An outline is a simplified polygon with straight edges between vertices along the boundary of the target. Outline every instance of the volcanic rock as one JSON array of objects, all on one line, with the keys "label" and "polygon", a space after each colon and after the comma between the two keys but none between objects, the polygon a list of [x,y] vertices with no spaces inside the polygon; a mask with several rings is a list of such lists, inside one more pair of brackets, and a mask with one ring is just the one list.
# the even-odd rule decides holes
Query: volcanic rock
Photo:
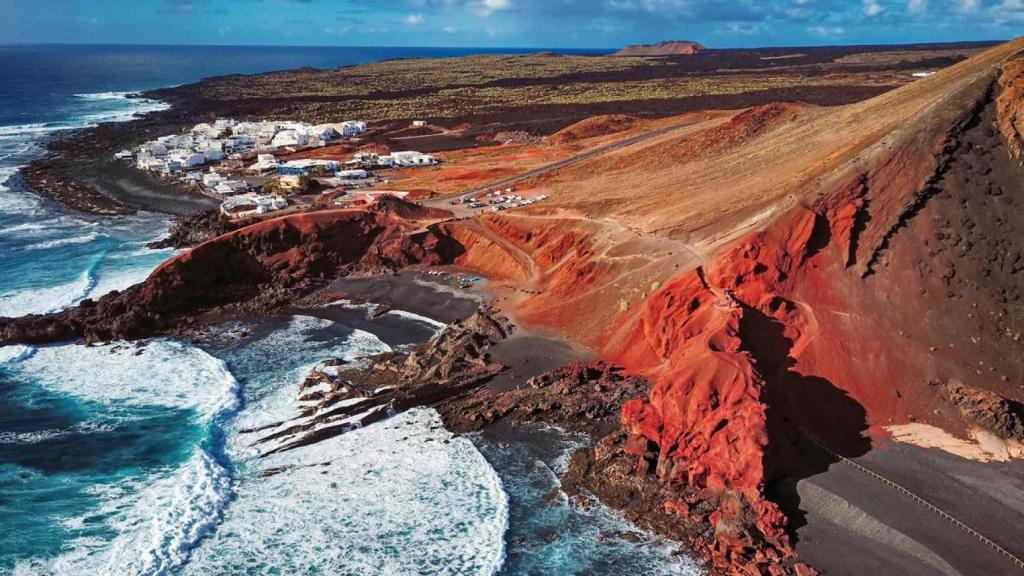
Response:
[{"label": "volcanic rock", "polygon": [[969,386],[954,381],[946,384],[946,391],[950,401],[968,421],[993,433],[1004,440],[1015,440],[1024,443],[1024,408],[1020,403],[1014,402],[994,392]]},{"label": "volcanic rock", "polygon": [[706,49],[703,45],[693,41],[678,40],[674,41],[662,41],[652,44],[647,44],[629,45],[621,49],[612,55],[616,56],[664,56],[687,55],[695,54]]},{"label": "volcanic rock", "polygon": [[436,264],[452,261],[460,248],[442,231],[432,228],[420,231],[412,218],[434,216],[418,207],[393,198],[366,210],[333,210],[290,215],[253,224],[218,237],[164,263],[144,282],[121,292],[113,292],[96,301],[86,300],[76,307],[51,315],[32,315],[17,319],[0,319],[0,345],[12,343],[43,343],[80,338],[92,341],[147,337],[179,330],[196,321],[235,311],[267,310],[285,304],[338,276],[356,273],[388,273],[413,263]]},{"label": "volcanic rock", "polygon": [[232,221],[221,214],[219,210],[210,210],[176,218],[171,226],[167,237],[148,244],[149,248],[156,249],[173,248],[178,249],[191,248],[212,239],[252,223],[243,221]]}]

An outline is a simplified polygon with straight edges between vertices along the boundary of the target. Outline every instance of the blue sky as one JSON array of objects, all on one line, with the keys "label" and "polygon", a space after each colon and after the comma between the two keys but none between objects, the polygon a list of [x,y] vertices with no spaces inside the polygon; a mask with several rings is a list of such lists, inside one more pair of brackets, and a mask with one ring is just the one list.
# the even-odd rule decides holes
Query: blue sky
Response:
[{"label": "blue sky", "polygon": [[664,39],[694,39],[712,47],[733,47],[872,43],[896,43],[1010,38],[1024,33],[1024,0],[1,0],[0,43],[42,42],[99,43],[280,45],[430,46],[603,48]]}]

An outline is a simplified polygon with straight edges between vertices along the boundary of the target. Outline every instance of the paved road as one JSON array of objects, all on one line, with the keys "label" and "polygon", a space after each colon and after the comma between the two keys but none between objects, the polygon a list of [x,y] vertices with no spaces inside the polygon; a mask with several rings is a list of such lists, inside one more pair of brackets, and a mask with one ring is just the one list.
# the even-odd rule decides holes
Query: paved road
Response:
[{"label": "paved road", "polygon": [[[865,574],[900,574],[904,576],[1016,576],[1022,573],[1019,565],[963,529],[907,495],[848,464],[839,461],[821,473],[798,482],[799,503],[806,524],[798,528],[797,550],[801,555],[829,575],[858,576]],[[1017,528],[1024,517],[1024,501],[1021,497],[1024,466],[1020,463],[978,463],[953,457],[942,452],[895,443],[857,458],[855,462],[900,484],[914,488],[914,493],[974,528],[1011,553],[1021,555],[1024,541]]]},{"label": "paved road", "polygon": [[492,189],[509,187],[519,183],[551,172],[556,171],[589,159],[612,152],[631,145],[700,123],[701,122],[689,122],[670,126],[642,134],[579,154],[567,159],[540,167],[515,176],[510,177],[479,187],[459,192],[439,199],[445,200],[465,195],[477,194]]}]

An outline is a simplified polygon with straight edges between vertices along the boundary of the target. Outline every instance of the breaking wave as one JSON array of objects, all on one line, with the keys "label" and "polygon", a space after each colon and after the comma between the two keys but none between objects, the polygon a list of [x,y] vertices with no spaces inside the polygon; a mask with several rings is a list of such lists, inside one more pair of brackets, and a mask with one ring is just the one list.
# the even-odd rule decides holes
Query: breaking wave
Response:
[{"label": "breaking wave", "polygon": [[[397,575],[420,574],[489,576],[499,570],[504,560],[504,535],[508,521],[508,502],[499,476],[469,440],[448,434],[435,410],[414,409],[383,422],[307,447],[244,463],[237,489],[238,498],[231,504],[219,529],[201,544],[181,573],[187,575],[279,573],[285,574],[310,573]],[[284,471],[262,478],[259,472],[273,468]],[[253,554],[258,550],[273,550],[275,554]]]},{"label": "breaking wave", "polygon": [[32,250],[50,249],[69,245],[82,244],[94,241],[102,235],[98,233],[90,233],[84,235],[59,238],[27,245],[24,249]]},{"label": "breaking wave", "polygon": [[398,309],[394,309],[387,312],[390,315],[422,323],[430,326],[437,330],[443,329],[448,325],[444,323],[431,318],[419,315],[406,311]]},{"label": "breaking wave", "polygon": [[[126,574],[163,575],[185,563],[194,547],[220,520],[232,495],[232,477],[216,447],[221,427],[240,407],[239,385],[222,361],[181,342],[157,340],[140,349],[122,343],[95,347],[72,345],[41,347],[30,355],[19,349],[5,355],[4,367],[16,377],[52,391],[107,406],[104,416],[113,421],[123,420],[131,427],[137,409],[158,406],[192,411],[199,439],[190,456],[178,467],[134,473],[112,484],[97,484],[90,490],[102,503],[84,516],[65,521],[68,528],[81,527],[99,519],[115,535],[111,538],[82,537],[71,540],[63,553],[55,558],[34,558],[15,566],[15,575]],[[38,441],[61,431],[43,431]],[[12,441],[29,441],[30,436],[8,437]]]},{"label": "breaking wave", "polygon": [[75,304],[88,296],[96,284],[95,274],[99,259],[91,266],[81,273],[79,277],[72,281],[64,284],[36,289],[25,289],[0,295],[0,317],[18,317],[30,314],[43,314],[55,312]]}]

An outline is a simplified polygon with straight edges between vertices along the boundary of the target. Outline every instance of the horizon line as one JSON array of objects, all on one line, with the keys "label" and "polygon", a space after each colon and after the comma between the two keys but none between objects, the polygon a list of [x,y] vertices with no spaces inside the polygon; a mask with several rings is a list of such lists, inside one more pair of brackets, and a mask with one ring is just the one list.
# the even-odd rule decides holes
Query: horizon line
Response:
[{"label": "horizon line", "polygon": [[[13,47],[24,46],[29,47],[62,46],[67,47],[84,46],[129,47],[190,48],[283,48],[308,49],[312,48],[331,49],[343,48],[360,49],[452,49],[475,50],[588,51],[615,51],[629,45],[650,45],[665,40],[647,43],[639,42],[612,47],[494,46],[444,45],[340,45],[290,44],[224,44],[184,43],[178,44],[156,43],[79,42],[0,42],[0,47]],[[1004,43],[1014,38],[993,38],[981,40],[955,40],[928,42],[903,42],[883,43],[879,42],[857,43],[837,43],[778,45],[768,45],[748,47],[714,47],[701,43],[709,50],[742,50],[847,47],[851,48],[864,47],[955,45]],[[688,42],[691,40],[666,40],[670,42]]]}]

